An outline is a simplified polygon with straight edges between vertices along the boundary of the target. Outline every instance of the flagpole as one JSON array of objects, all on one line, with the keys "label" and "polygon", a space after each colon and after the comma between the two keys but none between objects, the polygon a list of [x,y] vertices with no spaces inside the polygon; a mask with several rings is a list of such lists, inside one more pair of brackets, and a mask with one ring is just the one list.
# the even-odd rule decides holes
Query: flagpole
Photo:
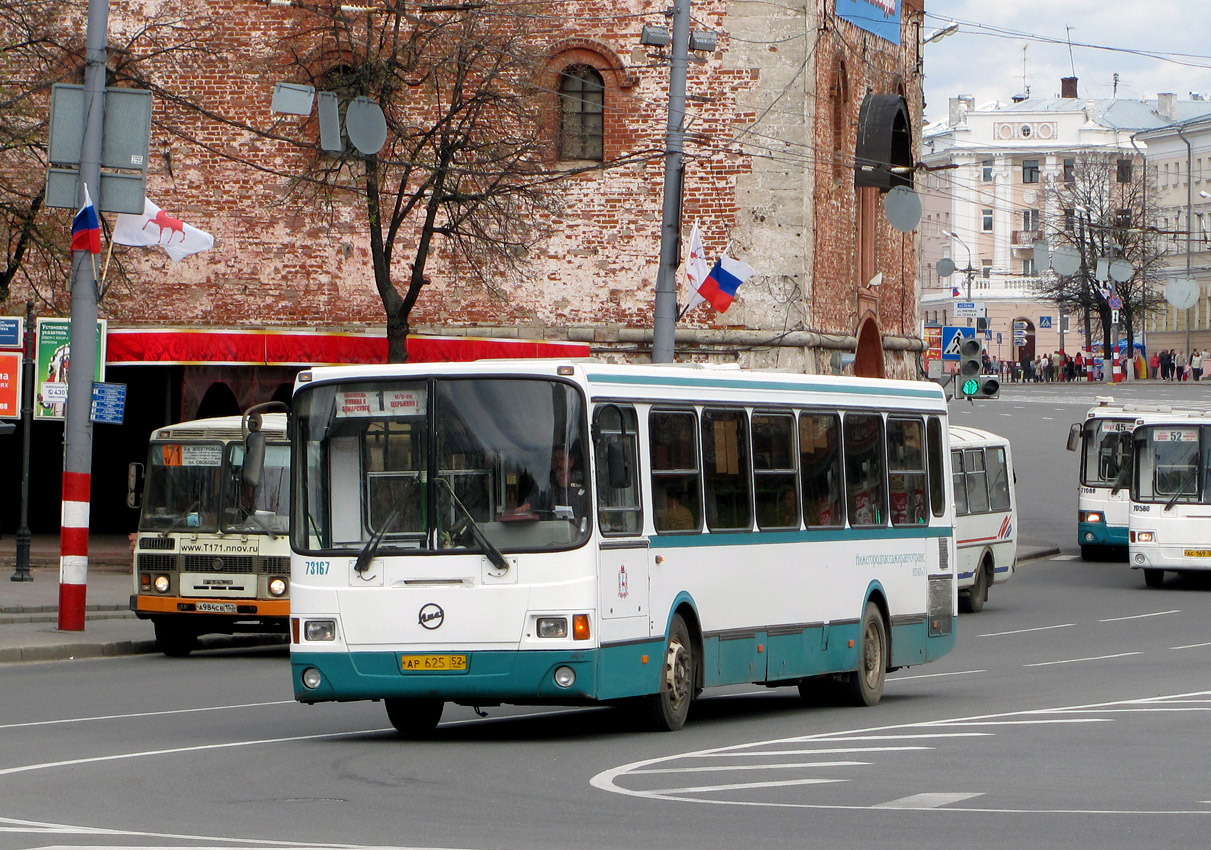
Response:
[{"label": "flagpole", "polygon": [[100,296],[104,294],[106,286],[106,281],[114,247],[114,244],[111,233],[106,252],[106,257],[101,275],[98,281],[98,295]]}]

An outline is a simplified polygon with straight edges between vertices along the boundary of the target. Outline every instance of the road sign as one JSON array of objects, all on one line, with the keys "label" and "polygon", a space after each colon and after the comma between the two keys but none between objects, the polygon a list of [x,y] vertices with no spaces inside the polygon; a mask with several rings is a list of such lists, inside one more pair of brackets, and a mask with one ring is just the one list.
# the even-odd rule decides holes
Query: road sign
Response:
[{"label": "road sign", "polygon": [[122,424],[124,416],[124,410],[127,384],[94,382],[93,387],[91,414],[91,421],[104,424]]},{"label": "road sign", "polygon": [[1052,328],[1053,316],[1040,316],[1039,323],[1040,329],[1048,329]]},{"label": "road sign", "polygon": [[20,406],[21,394],[22,366],[22,352],[0,352],[0,419],[13,418],[19,418],[21,414]]},{"label": "road sign", "polygon": [[1112,294],[1108,300],[1109,307],[1113,310],[1121,310],[1123,306],[1123,302],[1121,296]]},{"label": "road sign", "polygon": [[0,348],[24,348],[23,335],[24,319],[20,317],[0,317]]},{"label": "road sign", "polygon": [[974,337],[974,327],[946,326],[942,328],[942,346],[941,359],[945,360],[956,361],[960,360],[961,345],[964,338]]},{"label": "road sign", "polygon": [[977,302],[968,302],[960,301],[955,303],[955,308],[954,315],[959,318],[976,318],[985,316],[985,304]]}]

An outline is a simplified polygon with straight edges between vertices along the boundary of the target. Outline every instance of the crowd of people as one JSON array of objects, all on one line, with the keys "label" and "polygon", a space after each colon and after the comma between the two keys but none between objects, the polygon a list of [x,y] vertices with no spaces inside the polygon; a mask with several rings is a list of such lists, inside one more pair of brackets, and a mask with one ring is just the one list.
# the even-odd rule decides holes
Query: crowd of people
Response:
[{"label": "crowd of people", "polygon": [[[1041,353],[1032,358],[1024,357],[1019,361],[1002,360],[984,353],[984,373],[998,375],[1003,382],[1055,382],[1085,380],[1099,381],[1103,379],[1101,358],[1081,350],[1071,356],[1061,349],[1050,353]],[[1196,350],[1188,357],[1185,352],[1172,350],[1153,352],[1146,360],[1138,354],[1134,361],[1135,377],[1171,381],[1201,381],[1205,376],[1211,380],[1211,352]]]}]

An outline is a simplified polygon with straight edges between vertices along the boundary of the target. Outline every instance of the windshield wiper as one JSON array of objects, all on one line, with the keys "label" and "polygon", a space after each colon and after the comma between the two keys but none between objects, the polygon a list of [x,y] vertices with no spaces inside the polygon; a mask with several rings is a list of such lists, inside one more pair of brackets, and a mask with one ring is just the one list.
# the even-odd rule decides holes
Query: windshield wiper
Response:
[{"label": "windshield wiper", "polygon": [[1110,495],[1115,495],[1126,485],[1131,473],[1131,466],[1125,465],[1120,471],[1114,482]]},{"label": "windshield wiper", "polygon": [[1192,481],[1192,477],[1186,477],[1181,483],[1178,489],[1166,504],[1164,510],[1168,511],[1172,509],[1181,496],[1185,494],[1187,485],[1189,485]]},{"label": "windshield wiper", "polygon": [[367,582],[375,577],[366,578],[362,575],[368,568],[370,563],[381,544],[384,537],[400,515],[399,509],[395,509],[387,518],[380,529],[367,542],[359,554],[353,569]]},{"label": "windshield wiper", "polygon": [[200,507],[200,499],[198,499],[183,511],[174,515],[165,529],[160,532],[160,537],[167,537],[168,533],[178,528],[177,523],[184,519],[197,508]]},{"label": "windshield wiper", "polygon": [[437,480],[445,485],[454,503],[466,519],[466,526],[484,554],[495,567],[503,572],[507,572],[509,568],[509,563],[502,553],[488,539],[471,513],[458,498],[448,480],[438,475]]}]

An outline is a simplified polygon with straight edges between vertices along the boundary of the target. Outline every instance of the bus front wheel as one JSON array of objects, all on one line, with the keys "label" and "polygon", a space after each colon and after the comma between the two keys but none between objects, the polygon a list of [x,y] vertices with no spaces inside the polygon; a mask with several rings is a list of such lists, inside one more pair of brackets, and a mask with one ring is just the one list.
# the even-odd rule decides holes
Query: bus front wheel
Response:
[{"label": "bus front wheel", "polygon": [[874,706],[881,700],[884,688],[887,663],[887,643],[886,628],[879,608],[873,601],[867,601],[863,615],[860,636],[861,643],[859,648],[858,669],[847,677],[847,688],[850,701],[856,705]]},{"label": "bus front wheel", "polygon": [[199,646],[198,635],[194,630],[171,619],[158,618],[154,620],[154,626],[157,646],[164,655],[170,657],[186,657]]},{"label": "bus front wheel", "polygon": [[444,701],[436,699],[385,699],[385,705],[389,721],[401,736],[409,738],[422,738],[430,736],[438,724],[444,708]]},{"label": "bus front wheel", "polygon": [[652,727],[658,731],[676,731],[684,726],[696,687],[696,662],[694,656],[694,647],[688,628],[680,615],[673,616],[661,674],[659,692],[648,697]]}]

